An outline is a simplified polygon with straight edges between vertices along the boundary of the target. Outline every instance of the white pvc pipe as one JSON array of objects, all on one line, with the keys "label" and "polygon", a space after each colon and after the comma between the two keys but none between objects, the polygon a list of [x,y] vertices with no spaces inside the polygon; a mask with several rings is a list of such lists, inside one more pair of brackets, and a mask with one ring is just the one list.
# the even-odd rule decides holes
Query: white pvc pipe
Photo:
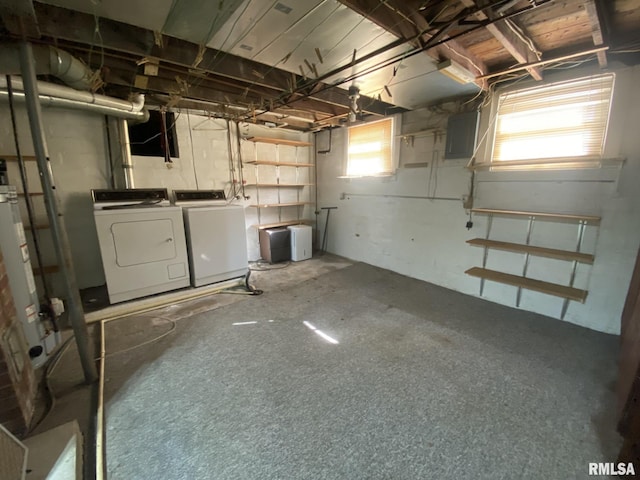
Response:
[{"label": "white pvc pipe", "polygon": [[[144,110],[144,95],[138,94],[132,101],[128,101],[84,91],[79,91],[69,87],[38,81],[37,85],[41,106],[46,107],[66,108],[86,110],[120,118],[141,122],[147,122],[149,113]],[[22,102],[25,100],[23,83],[20,78],[11,76],[11,80],[14,91],[13,95],[15,100]],[[5,77],[0,77],[0,101],[8,101],[7,83]]]}]

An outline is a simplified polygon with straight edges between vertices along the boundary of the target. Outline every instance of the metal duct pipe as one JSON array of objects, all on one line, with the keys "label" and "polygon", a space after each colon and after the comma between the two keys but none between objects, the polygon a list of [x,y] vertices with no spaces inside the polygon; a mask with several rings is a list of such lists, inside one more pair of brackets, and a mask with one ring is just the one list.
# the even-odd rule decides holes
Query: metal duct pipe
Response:
[{"label": "metal duct pipe", "polygon": [[[40,101],[42,107],[53,107],[85,110],[134,121],[141,123],[148,121],[149,115],[148,111],[144,110],[144,95],[138,93],[133,101],[128,101],[92,93],[75,90],[69,87],[38,81],[37,85]],[[14,100],[24,102],[25,97],[23,92],[24,86],[21,79],[12,77],[12,86],[14,90]],[[8,101],[7,83],[5,78],[0,78],[0,101]]]},{"label": "metal duct pipe", "polygon": [[[92,85],[93,73],[86,65],[69,53],[52,46],[42,45],[32,45],[33,55],[35,62],[35,70],[37,75],[51,75],[56,77],[74,89],[83,90],[90,90]],[[20,64],[19,49],[18,45],[9,44],[0,46],[0,71],[4,74],[15,75],[21,73]]]}]

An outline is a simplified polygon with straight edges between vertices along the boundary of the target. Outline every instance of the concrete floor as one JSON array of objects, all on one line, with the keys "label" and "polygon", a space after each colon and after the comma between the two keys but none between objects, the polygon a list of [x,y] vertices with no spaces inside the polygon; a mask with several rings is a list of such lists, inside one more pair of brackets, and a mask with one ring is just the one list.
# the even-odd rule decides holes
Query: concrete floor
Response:
[{"label": "concrete floor", "polygon": [[546,317],[497,305],[363,264],[356,264],[328,255],[279,270],[256,272],[252,281],[266,292],[261,296],[221,295],[106,324],[107,366],[105,390],[107,463],[110,479],[131,479],[436,478],[587,478],[589,462],[613,462],[620,442],[614,430],[614,392],[618,339]]}]

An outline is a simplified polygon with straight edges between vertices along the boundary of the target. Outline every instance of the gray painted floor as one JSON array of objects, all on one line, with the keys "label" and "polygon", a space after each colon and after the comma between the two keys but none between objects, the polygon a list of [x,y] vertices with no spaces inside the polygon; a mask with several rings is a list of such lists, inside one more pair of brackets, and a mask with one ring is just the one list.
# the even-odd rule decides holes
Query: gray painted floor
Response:
[{"label": "gray painted floor", "polygon": [[[108,351],[106,393],[106,436],[109,479],[515,479],[587,479],[589,462],[614,462],[619,444],[613,428],[615,363],[618,339],[538,315],[503,307],[363,264],[349,265],[329,255],[310,267],[295,265],[280,272],[261,272],[256,285],[267,290],[261,297],[236,297],[240,301],[176,321],[176,330],[159,341],[120,354],[116,351],[170,330],[170,311],[107,324]],[[312,327],[340,343],[331,344]],[[296,267],[301,269],[302,282],[296,281]]]}]

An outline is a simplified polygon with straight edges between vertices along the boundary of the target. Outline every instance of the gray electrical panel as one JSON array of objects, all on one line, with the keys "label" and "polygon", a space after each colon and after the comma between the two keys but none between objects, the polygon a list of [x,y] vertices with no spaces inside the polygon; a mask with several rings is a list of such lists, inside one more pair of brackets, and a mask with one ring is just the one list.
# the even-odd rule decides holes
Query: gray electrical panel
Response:
[{"label": "gray electrical panel", "polygon": [[472,157],[476,144],[479,116],[479,111],[473,111],[471,112],[462,113],[451,115],[448,119],[446,140],[445,159],[468,159]]}]

